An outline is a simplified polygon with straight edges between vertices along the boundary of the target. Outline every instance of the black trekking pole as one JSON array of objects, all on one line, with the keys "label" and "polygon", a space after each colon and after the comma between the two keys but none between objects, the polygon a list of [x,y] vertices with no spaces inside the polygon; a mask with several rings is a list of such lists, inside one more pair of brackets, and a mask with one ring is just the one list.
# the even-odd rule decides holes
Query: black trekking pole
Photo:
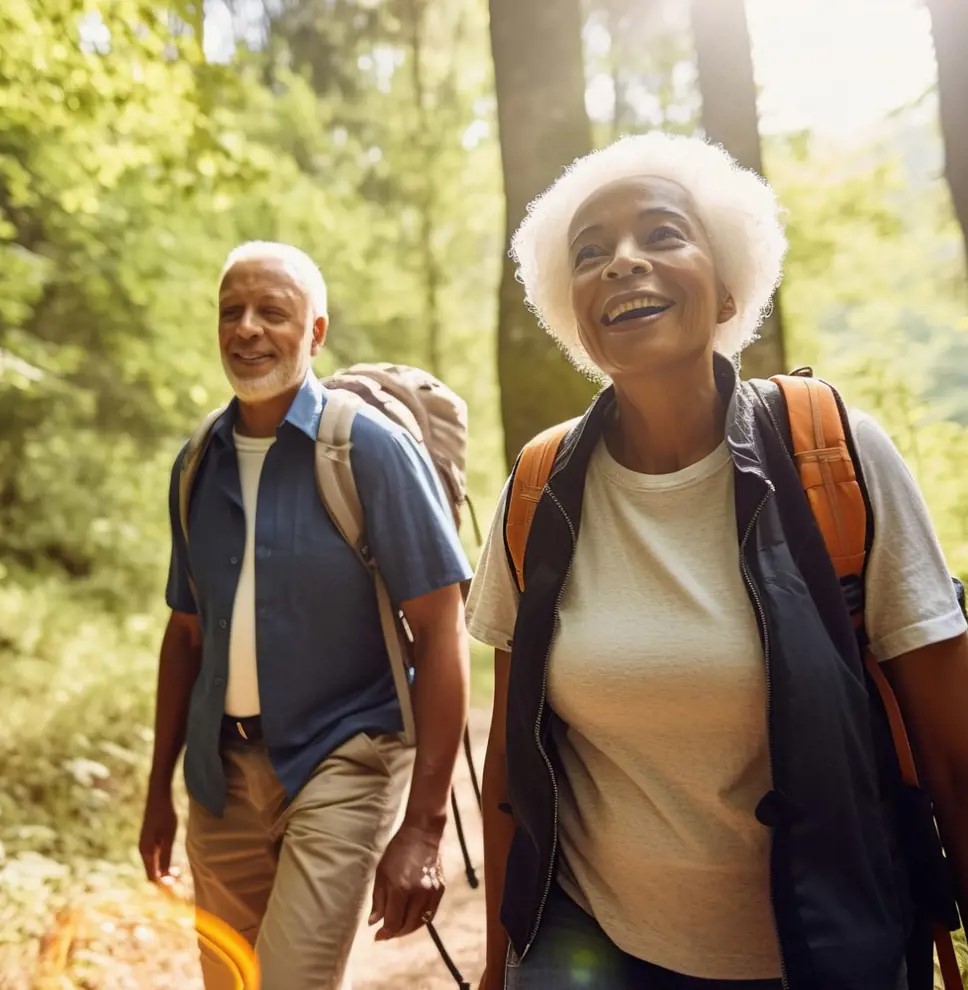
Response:
[{"label": "black trekking pole", "polygon": [[443,961],[447,967],[458,986],[460,990],[470,990],[470,984],[464,980],[461,973],[445,948],[435,927],[432,922],[426,922],[426,927]]}]

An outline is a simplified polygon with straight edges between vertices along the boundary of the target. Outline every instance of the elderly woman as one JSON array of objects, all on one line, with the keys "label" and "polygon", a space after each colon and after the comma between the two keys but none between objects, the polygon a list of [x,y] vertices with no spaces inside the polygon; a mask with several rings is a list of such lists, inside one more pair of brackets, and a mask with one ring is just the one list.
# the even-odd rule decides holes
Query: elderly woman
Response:
[{"label": "elderly woman", "polygon": [[[780,275],[785,242],[772,190],[721,150],[698,140],[652,134],[624,139],[575,163],[532,207],[512,243],[529,303],[578,368],[609,383],[562,444],[536,513],[528,547],[528,585],[519,593],[504,536],[506,489],[469,599],[469,631],[496,650],[494,714],[485,768],[485,865],[488,913],[486,990],[789,988],[796,990],[898,990],[909,986],[905,957],[913,916],[892,816],[883,807],[882,758],[852,636],[834,577],[805,575],[807,537],[780,505],[794,497],[787,478],[769,476],[780,434],[765,429],[752,387],[738,379],[735,360],[757,329]],[[968,645],[963,618],[921,495],[889,439],[871,418],[851,413],[850,423],[877,527],[866,573],[866,631],[901,704],[962,890],[968,890]]]}]

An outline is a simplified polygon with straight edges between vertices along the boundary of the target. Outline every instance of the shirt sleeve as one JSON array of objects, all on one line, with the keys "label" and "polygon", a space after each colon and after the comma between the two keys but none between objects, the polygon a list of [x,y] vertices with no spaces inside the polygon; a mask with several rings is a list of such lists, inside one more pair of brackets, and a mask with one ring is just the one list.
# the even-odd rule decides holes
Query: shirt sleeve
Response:
[{"label": "shirt sleeve", "polygon": [[468,630],[474,638],[495,649],[510,650],[517,617],[520,594],[508,561],[504,538],[504,519],[509,485],[508,481],[499,500],[471,587],[466,606]]},{"label": "shirt sleeve", "polygon": [[175,461],[171,475],[169,493],[169,510],[171,537],[171,551],[165,601],[172,610],[195,615],[197,608],[191,585],[187,547],[181,527],[178,500],[179,496],[178,480],[185,451],[184,448]]},{"label": "shirt sleeve", "polygon": [[352,430],[354,474],[364,512],[368,543],[393,601],[398,604],[469,579],[472,573],[455,527],[436,472],[424,450],[408,432],[366,410],[357,413]]},{"label": "shirt sleeve", "polygon": [[881,426],[870,416],[852,411],[849,418],[874,517],[874,538],[867,565],[865,619],[872,650],[881,661],[957,636],[967,628],[923,495],[895,446]]}]

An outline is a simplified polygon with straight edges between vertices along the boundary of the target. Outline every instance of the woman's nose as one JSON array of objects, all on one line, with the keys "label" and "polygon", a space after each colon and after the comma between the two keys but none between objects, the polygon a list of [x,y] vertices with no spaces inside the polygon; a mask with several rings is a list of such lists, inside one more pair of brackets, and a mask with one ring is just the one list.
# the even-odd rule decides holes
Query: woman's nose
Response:
[{"label": "woman's nose", "polygon": [[637,243],[633,240],[629,239],[618,244],[612,259],[603,272],[604,278],[615,279],[634,274],[646,275],[652,271],[652,264],[646,259]]}]

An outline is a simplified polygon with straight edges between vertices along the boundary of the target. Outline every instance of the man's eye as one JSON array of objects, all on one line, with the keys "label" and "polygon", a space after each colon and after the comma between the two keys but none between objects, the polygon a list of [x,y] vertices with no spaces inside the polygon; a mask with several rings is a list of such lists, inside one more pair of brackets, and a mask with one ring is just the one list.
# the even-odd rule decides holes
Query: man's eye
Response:
[{"label": "man's eye", "polygon": [[221,310],[220,317],[223,321],[230,321],[238,318],[241,312],[241,310],[237,307],[229,307]]},{"label": "man's eye", "polygon": [[597,245],[585,245],[577,252],[574,263],[576,268],[584,262],[599,256],[603,253]]},{"label": "man's eye", "polygon": [[654,229],[649,236],[648,243],[655,243],[671,239],[674,239],[681,242],[685,240],[684,236],[676,229],[667,225],[663,225]]}]

